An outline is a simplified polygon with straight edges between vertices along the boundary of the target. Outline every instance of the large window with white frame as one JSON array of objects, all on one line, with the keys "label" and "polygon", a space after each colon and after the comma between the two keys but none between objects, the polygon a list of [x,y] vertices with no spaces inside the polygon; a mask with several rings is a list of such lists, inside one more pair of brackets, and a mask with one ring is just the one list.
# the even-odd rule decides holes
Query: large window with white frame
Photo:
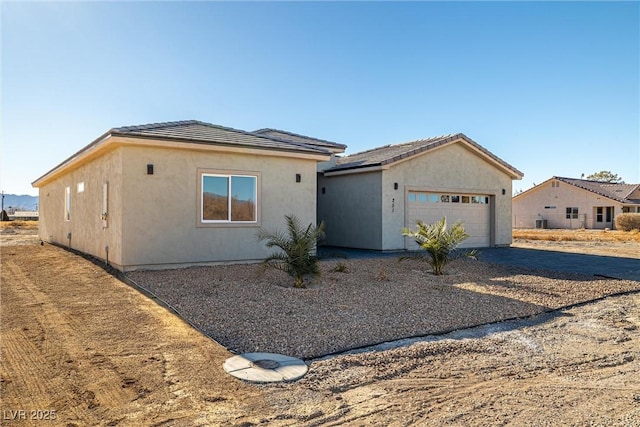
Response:
[{"label": "large window with white frame", "polygon": [[200,223],[205,224],[227,224],[238,223],[253,224],[258,223],[258,195],[259,175],[249,174],[219,173],[215,172],[209,173],[200,173]]}]

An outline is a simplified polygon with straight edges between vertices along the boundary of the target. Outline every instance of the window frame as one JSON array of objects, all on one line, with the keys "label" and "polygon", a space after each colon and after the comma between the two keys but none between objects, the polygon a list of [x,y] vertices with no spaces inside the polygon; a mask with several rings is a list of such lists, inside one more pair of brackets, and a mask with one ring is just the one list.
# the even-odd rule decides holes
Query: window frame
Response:
[{"label": "window frame", "polygon": [[566,219],[578,219],[579,217],[579,208],[577,207],[566,207]]},{"label": "window frame", "polygon": [[71,212],[71,186],[66,186],[65,188],[64,209],[64,219],[65,221],[69,221],[71,220],[70,216]]},{"label": "window frame", "polygon": [[[261,226],[261,173],[256,171],[221,170],[215,169],[198,169],[197,176],[197,205],[196,214],[198,227],[257,227]],[[209,176],[227,178],[227,198],[228,208],[226,220],[218,219],[216,220],[204,219],[204,179]],[[233,220],[231,207],[232,197],[231,198],[233,177],[251,178],[254,179],[254,187],[253,191],[254,203],[254,220],[246,221]]]}]

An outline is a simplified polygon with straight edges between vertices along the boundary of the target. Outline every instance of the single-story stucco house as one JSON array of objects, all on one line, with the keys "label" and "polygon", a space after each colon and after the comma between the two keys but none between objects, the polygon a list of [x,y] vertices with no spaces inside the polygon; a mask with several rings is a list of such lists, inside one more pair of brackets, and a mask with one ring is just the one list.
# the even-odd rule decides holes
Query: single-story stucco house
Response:
[{"label": "single-story stucco house", "polygon": [[107,261],[117,269],[156,268],[223,262],[263,260],[271,251],[256,241],[255,233],[260,228],[275,229],[284,227],[284,214],[294,214],[304,223],[316,223],[317,164],[330,160],[335,153],[344,152],[345,145],[306,138],[304,143],[292,141],[294,134],[287,140],[269,136],[267,131],[252,133],[197,121],[182,121],[116,128],[110,130],[33,182],[33,186],[39,188],[40,220],[39,233],[42,240],[64,245]]},{"label": "single-story stucco house", "polygon": [[596,229],[615,228],[615,216],[621,213],[633,213],[640,212],[640,184],[611,183],[554,176],[546,181],[513,197],[513,228],[533,228]]},{"label": "single-story stucco house", "polygon": [[463,220],[465,229],[470,236],[461,246],[466,247],[506,246],[512,244],[511,211],[512,180],[523,178],[522,173],[463,134],[459,133],[382,147],[343,157],[333,159],[333,165],[324,169],[318,180],[318,220],[326,223],[326,244],[334,246],[388,251],[417,249],[416,241],[402,235],[403,227],[415,228],[417,220],[432,223],[446,217],[449,224]]},{"label": "single-story stucco house", "polygon": [[464,243],[468,248],[507,245],[511,244],[511,180],[521,178],[523,174],[461,133],[383,147],[344,157],[336,156],[345,151],[345,145],[275,129],[265,129],[249,132],[197,121],[181,121],[113,128],[35,181],[40,197],[40,238],[44,241],[64,245],[104,260],[119,269],[160,268],[217,263],[258,261],[268,256],[269,250],[254,238],[259,227],[274,230],[284,227],[284,215],[293,214],[304,224],[326,222],[327,245],[378,250],[416,249],[415,242],[402,236],[402,227],[414,227],[418,219],[432,223],[445,215],[450,223],[461,219],[471,237]]}]

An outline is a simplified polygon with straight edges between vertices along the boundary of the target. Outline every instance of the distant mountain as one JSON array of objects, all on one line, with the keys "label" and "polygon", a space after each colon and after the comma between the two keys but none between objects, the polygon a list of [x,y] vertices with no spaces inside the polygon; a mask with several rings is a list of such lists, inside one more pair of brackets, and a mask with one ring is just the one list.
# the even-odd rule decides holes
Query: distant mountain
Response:
[{"label": "distant mountain", "polygon": [[38,203],[39,199],[37,196],[24,195],[4,194],[4,209],[8,211],[9,207],[18,210],[24,210],[33,211],[37,210]]}]

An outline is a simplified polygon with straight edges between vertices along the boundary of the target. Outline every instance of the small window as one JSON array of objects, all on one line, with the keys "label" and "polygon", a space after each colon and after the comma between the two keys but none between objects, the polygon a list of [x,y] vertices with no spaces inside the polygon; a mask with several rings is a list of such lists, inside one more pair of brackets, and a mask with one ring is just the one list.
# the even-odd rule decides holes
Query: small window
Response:
[{"label": "small window", "polygon": [[205,223],[224,222],[228,223],[241,222],[253,223],[257,222],[257,176],[232,175],[202,174],[201,211],[201,221]]},{"label": "small window", "polygon": [[470,203],[470,196],[462,196],[462,203]]},{"label": "small window", "polygon": [[451,202],[454,203],[459,203],[460,201],[460,196],[458,195],[452,195],[451,198]]},{"label": "small window", "polygon": [[577,219],[578,217],[578,208],[576,207],[567,207],[566,210],[566,219]]},{"label": "small window", "polygon": [[546,206],[543,208],[548,209],[556,209],[556,206]]},{"label": "small window", "polygon": [[449,203],[450,201],[450,196],[448,195],[441,195],[440,200],[443,203]]},{"label": "small window", "polygon": [[603,208],[601,207],[597,207],[596,210],[596,222],[601,223],[599,222],[603,222]]},{"label": "small window", "polygon": [[483,198],[482,196],[482,201],[481,203],[485,204],[489,204],[489,200],[490,200],[488,196],[484,196]]},{"label": "small window", "polygon": [[416,194],[414,193],[409,193],[408,196],[408,201],[411,202],[415,202],[416,200]]},{"label": "small window", "polygon": [[552,183],[552,187],[555,188],[559,187],[559,182],[557,181],[553,181]]},{"label": "small window", "polygon": [[471,202],[474,204],[480,204],[481,202],[482,197],[480,196],[472,196],[471,198]]},{"label": "small window", "polygon": [[70,204],[71,192],[70,187],[66,187],[65,190],[65,198],[64,211],[64,215],[65,221],[70,221]]},{"label": "small window", "polygon": [[440,199],[439,195],[437,194],[429,194],[429,203],[438,203]]},{"label": "small window", "polygon": [[418,194],[418,201],[421,203],[426,203],[427,201],[427,194],[425,193],[422,193]]},{"label": "small window", "polygon": [[77,193],[83,193],[85,188],[84,182],[79,182],[77,185]]}]

